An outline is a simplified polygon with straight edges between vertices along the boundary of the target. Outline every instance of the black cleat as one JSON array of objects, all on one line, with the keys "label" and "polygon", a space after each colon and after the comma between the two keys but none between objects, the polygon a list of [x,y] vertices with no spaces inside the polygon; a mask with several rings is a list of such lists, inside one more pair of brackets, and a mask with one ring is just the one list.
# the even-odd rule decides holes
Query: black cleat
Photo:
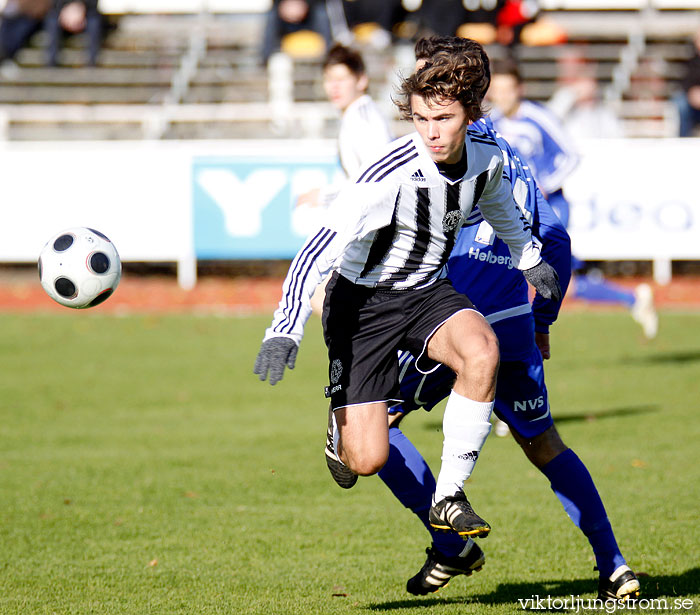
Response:
[{"label": "black cleat", "polygon": [[491,530],[490,525],[475,513],[464,493],[461,489],[455,495],[446,497],[432,506],[429,512],[429,522],[433,528],[446,531],[454,531],[463,536],[473,536],[485,537]]},{"label": "black cleat", "polygon": [[414,595],[425,595],[433,593],[446,586],[453,577],[460,575],[471,576],[473,572],[481,570],[485,562],[485,556],[482,550],[470,539],[461,555],[450,557],[444,556],[433,546],[426,549],[427,559],[420,571],[413,577],[408,580],[406,588],[408,592]]},{"label": "black cleat", "polygon": [[625,602],[630,598],[637,598],[640,594],[640,584],[634,572],[627,566],[621,566],[609,577],[601,577],[599,581],[598,599],[605,601],[613,600]]},{"label": "black cleat", "polygon": [[359,477],[354,473],[339,459],[334,450],[333,439],[333,410],[329,407],[328,427],[325,451],[325,456],[328,469],[335,482],[342,488],[349,489],[355,485]]}]

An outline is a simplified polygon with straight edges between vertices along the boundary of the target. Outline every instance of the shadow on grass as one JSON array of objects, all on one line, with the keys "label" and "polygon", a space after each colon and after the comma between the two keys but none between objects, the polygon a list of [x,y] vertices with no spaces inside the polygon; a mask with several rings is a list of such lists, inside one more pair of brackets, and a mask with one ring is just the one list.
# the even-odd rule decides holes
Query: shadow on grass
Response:
[{"label": "shadow on grass", "polygon": [[[643,414],[659,412],[662,408],[656,404],[647,404],[649,405],[627,406],[623,407],[606,409],[593,412],[559,415],[553,414],[555,424],[560,424],[565,423],[591,421]],[[437,421],[431,421],[423,424],[423,429],[427,431],[438,431],[442,429],[442,423]]]},{"label": "shadow on grass", "polygon": [[[596,597],[597,585],[594,579],[584,580],[552,580],[536,582],[502,583],[491,593],[473,594],[457,597],[441,598],[436,595],[404,600],[371,603],[366,606],[369,610],[384,611],[420,607],[435,607],[440,605],[461,604],[476,604],[489,605],[512,604],[526,610],[549,610],[561,612],[561,609],[540,608],[536,603],[524,602],[539,598],[546,600],[549,596],[553,599],[570,600],[580,598],[584,601],[592,600]],[[642,593],[639,599],[665,598],[670,610],[673,610],[674,599],[697,594],[700,590],[700,568],[693,568],[682,573],[673,575],[647,575],[639,572]],[[700,605],[694,604],[695,609]]]},{"label": "shadow on grass", "polygon": [[686,351],[654,354],[646,356],[638,356],[623,358],[619,363],[631,365],[638,365],[649,364],[653,365],[666,364],[683,364],[700,362],[700,350]]},{"label": "shadow on grass", "polygon": [[594,421],[594,420],[614,418],[658,412],[662,409],[658,404],[650,404],[648,405],[630,406],[606,409],[592,412],[559,415],[553,414],[555,423],[558,424],[569,422]]}]

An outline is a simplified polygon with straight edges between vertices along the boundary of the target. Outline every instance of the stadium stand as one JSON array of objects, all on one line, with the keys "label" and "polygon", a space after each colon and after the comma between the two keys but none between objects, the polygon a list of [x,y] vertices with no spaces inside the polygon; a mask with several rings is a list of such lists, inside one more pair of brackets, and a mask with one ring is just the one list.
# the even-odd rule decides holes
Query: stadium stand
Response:
[{"label": "stadium stand", "polygon": [[[40,32],[13,62],[0,66],[0,138],[12,140],[101,139],[191,139],[307,137],[332,137],[335,133],[335,112],[325,101],[321,85],[320,58],[275,57],[268,66],[261,66],[258,54],[264,11],[269,3],[262,0],[241,0],[233,13],[229,2],[181,0],[103,0],[101,7],[110,21],[97,68],[84,67],[84,39],[79,35],[67,41],[60,68],[44,67],[43,36]],[[594,72],[607,103],[622,120],[626,137],[673,136],[676,124],[669,98],[677,86],[682,64],[690,52],[687,41],[700,24],[700,0],[616,0],[604,3],[597,0],[542,0],[540,15],[556,23],[566,34],[566,42],[556,45],[519,45],[513,50],[521,64],[527,97],[546,102],[557,89],[562,58],[579,55]],[[373,97],[390,102],[393,75],[408,63],[410,40],[386,50],[366,49]],[[503,49],[492,45],[487,48],[492,55],[503,54]]]}]

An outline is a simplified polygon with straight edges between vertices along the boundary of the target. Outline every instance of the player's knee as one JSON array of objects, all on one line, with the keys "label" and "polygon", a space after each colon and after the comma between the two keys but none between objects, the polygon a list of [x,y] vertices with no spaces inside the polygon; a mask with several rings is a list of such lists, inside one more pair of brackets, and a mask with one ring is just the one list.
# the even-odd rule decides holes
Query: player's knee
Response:
[{"label": "player's knee", "polygon": [[487,367],[490,370],[497,370],[500,359],[500,351],[498,339],[493,331],[490,331],[488,335],[486,335],[483,341],[482,348],[483,357]]},{"label": "player's knee", "polygon": [[459,376],[464,375],[487,377],[495,376],[499,362],[499,346],[497,336],[489,329],[482,333],[471,337],[468,344],[464,344],[461,354],[459,363],[455,370]]},{"label": "player's knee", "polygon": [[361,458],[348,460],[348,467],[356,474],[360,476],[370,476],[378,473],[383,467],[388,459],[388,455],[384,456],[374,454],[376,455],[366,456]]},{"label": "player's knee", "polygon": [[380,471],[388,459],[389,451],[388,442],[379,442],[365,441],[355,445],[352,450],[344,450],[343,460],[350,469],[356,474],[362,476],[369,476],[375,474]]}]

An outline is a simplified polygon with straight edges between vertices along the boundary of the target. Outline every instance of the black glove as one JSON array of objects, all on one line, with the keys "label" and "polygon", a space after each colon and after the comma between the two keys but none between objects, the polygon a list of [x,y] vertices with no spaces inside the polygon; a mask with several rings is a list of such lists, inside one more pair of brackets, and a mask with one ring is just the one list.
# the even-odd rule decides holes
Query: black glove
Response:
[{"label": "black glove", "polygon": [[292,339],[285,337],[273,337],[263,342],[257,356],[254,368],[254,373],[258,375],[261,381],[266,380],[269,371],[269,381],[270,385],[274,385],[282,379],[285,365],[290,369],[294,369],[298,346]]},{"label": "black glove", "polygon": [[562,293],[557,272],[546,261],[542,260],[537,265],[529,269],[522,271],[526,279],[544,299],[550,299],[559,303],[562,299]]}]

